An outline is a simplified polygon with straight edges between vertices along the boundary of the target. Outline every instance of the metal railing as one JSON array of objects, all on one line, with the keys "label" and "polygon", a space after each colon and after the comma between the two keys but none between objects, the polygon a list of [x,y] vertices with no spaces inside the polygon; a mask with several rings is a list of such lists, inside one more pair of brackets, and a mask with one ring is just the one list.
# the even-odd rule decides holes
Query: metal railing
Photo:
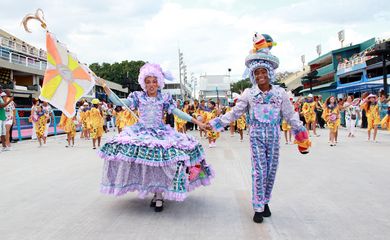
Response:
[{"label": "metal railing", "polygon": [[10,39],[2,37],[0,37],[0,45],[13,50],[30,55],[34,57],[38,57],[41,58],[46,59],[47,55],[47,53],[42,49],[38,49],[29,45],[25,44],[22,44],[16,41],[14,41]]},{"label": "metal railing", "polygon": [[[26,139],[30,139],[32,135],[33,127],[33,123],[29,121],[30,116],[31,112],[31,108],[16,108],[16,125],[13,126],[13,132],[17,132],[17,138],[20,140]],[[53,108],[51,120],[48,131],[48,135],[56,135],[64,133],[64,131],[63,130],[58,128],[58,124],[60,121],[61,116],[62,112],[60,110],[54,109]],[[79,131],[81,127],[77,127],[77,131]]]},{"label": "metal railing", "polygon": [[39,60],[39,59],[28,57],[24,55],[13,52],[4,48],[0,48],[0,58],[1,58],[11,63],[25,66],[27,67],[36,69],[41,70],[45,70],[47,65],[47,62]]}]

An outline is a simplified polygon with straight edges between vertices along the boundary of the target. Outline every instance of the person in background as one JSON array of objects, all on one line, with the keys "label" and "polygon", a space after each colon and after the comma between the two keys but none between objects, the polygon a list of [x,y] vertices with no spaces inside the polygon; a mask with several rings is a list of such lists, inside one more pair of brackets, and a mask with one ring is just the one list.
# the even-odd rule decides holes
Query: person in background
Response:
[{"label": "person in background", "polygon": [[39,143],[39,147],[41,147],[43,141],[43,144],[46,144],[47,137],[45,135],[47,125],[47,121],[49,117],[49,114],[46,112],[45,111],[42,106],[38,105],[36,108],[36,120],[34,124],[35,124],[36,137],[37,137]]},{"label": "person in background", "polygon": [[322,96],[320,95],[318,95],[316,99],[315,97],[316,105],[316,117],[318,122],[317,122],[320,128],[325,128],[325,122],[322,117],[323,109],[323,103]]},{"label": "person in background", "polygon": [[324,109],[322,117],[326,122],[329,129],[329,138],[330,146],[336,146],[337,142],[337,136],[338,128],[340,125],[340,111],[339,106],[335,97],[334,96],[330,96],[325,102],[323,108]]},{"label": "person in background", "polygon": [[369,94],[368,97],[363,100],[360,106],[361,109],[365,110],[367,117],[368,141],[372,140],[371,139],[371,130],[375,130],[373,132],[373,142],[377,142],[376,138],[377,136],[378,125],[381,123],[380,118],[379,107],[377,103],[377,96],[374,94]]},{"label": "person in background", "polygon": [[6,107],[13,101],[13,97],[11,97],[7,100],[5,100],[5,98],[7,94],[0,89],[0,136],[2,144],[2,151],[6,150],[7,149],[6,140],[6,129],[5,125],[6,121],[6,116],[5,107]]},{"label": "person in background", "polygon": [[346,126],[348,133],[348,137],[354,137],[355,131],[355,127],[357,119],[361,117],[360,116],[358,104],[360,100],[361,99],[353,99],[353,96],[349,95],[347,98],[347,99],[343,106],[345,113],[345,118]]},{"label": "person in background", "polygon": [[387,110],[390,103],[390,98],[387,98],[387,97],[384,90],[382,88],[379,92],[379,97],[378,104],[380,115],[380,119],[383,119],[387,114]]},{"label": "person in background", "polygon": [[88,118],[91,129],[90,132],[90,137],[92,138],[93,148],[94,149],[96,149],[96,141],[99,148],[101,143],[101,138],[103,134],[104,130],[103,128],[104,122],[104,117],[103,113],[102,106],[100,103],[99,99],[93,99],[91,103],[92,103],[92,107],[88,112]]},{"label": "person in background", "polygon": [[64,114],[62,114],[60,121],[60,122],[58,125],[59,128],[62,128],[67,135],[67,139],[68,145],[66,145],[67,149],[69,147],[74,147],[76,131],[76,125],[78,124],[76,116],[72,117],[68,117]]},{"label": "person in background", "polygon": [[37,120],[37,108],[39,105],[39,100],[37,98],[33,98],[35,99],[32,99],[32,105],[29,120],[32,124],[32,134],[31,139],[33,140],[37,139],[36,132],[35,126],[36,127],[35,123]]},{"label": "person in background", "polygon": [[49,116],[47,120],[46,129],[44,134],[46,138],[47,137],[49,132],[49,128],[53,117],[54,117],[53,115],[53,111],[50,105],[45,101],[42,102],[42,107],[43,109],[48,115]]},{"label": "person in background", "polygon": [[[5,107],[6,118],[5,123],[6,133],[5,137],[6,145],[6,149],[3,149],[6,151],[11,150],[12,129],[13,126],[16,122],[16,106],[13,100]],[[8,100],[12,98],[13,99],[11,95],[11,91],[8,89],[7,89],[4,91],[6,95],[4,98],[7,103],[8,101]]]}]

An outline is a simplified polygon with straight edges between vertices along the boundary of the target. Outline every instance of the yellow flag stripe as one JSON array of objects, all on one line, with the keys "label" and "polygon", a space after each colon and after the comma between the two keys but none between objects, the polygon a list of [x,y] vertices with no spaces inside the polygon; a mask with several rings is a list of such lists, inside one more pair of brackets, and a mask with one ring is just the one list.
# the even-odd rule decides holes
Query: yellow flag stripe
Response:
[{"label": "yellow flag stripe", "polygon": [[62,80],[62,77],[59,75],[57,75],[57,76],[48,81],[45,85],[44,84],[41,90],[41,95],[45,98],[50,100],[52,98],[60,84]]},{"label": "yellow flag stripe", "polygon": [[56,63],[53,57],[50,53],[47,53],[47,60],[51,65],[56,66]]},{"label": "yellow flag stripe", "polygon": [[68,69],[69,67],[70,71],[74,71],[75,69],[79,67],[78,61],[77,61],[68,54]]},{"label": "yellow flag stripe", "polygon": [[74,82],[73,84],[72,82],[73,85],[76,89],[75,101],[78,101],[82,96],[84,92],[84,89],[78,84]]}]

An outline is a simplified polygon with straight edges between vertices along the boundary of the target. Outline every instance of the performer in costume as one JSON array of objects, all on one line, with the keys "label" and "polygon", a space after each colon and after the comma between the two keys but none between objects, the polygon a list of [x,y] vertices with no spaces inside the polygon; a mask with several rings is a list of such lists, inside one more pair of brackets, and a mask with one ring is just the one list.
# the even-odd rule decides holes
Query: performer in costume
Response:
[{"label": "performer in costume", "polygon": [[96,140],[99,148],[100,147],[101,139],[102,136],[104,131],[103,127],[104,123],[103,115],[101,107],[99,104],[101,102],[97,99],[93,99],[91,103],[93,104],[93,106],[88,112],[88,121],[91,129],[90,130],[90,136],[92,139],[93,145],[93,149],[96,149]]},{"label": "performer in costume", "polygon": [[115,116],[116,121],[116,125],[119,135],[122,131],[122,130],[126,125],[127,120],[125,116],[125,112],[122,108],[121,106],[116,106],[114,111],[113,114],[114,118]]},{"label": "performer in costume", "polygon": [[131,126],[137,122],[137,118],[126,109],[124,111],[125,120],[126,118],[125,126]]},{"label": "performer in costume", "polygon": [[[181,133],[186,133],[186,125],[187,121],[184,120],[179,117],[180,116],[174,115],[174,119],[175,125],[176,130]],[[177,109],[182,109],[182,103],[180,99],[179,98],[176,102],[176,105]]]},{"label": "performer in costume", "polygon": [[[234,135],[236,128],[236,122],[234,121],[235,122],[231,122],[229,126],[230,134],[231,137],[234,137]],[[226,108],[225,110],[225,114],[226,112],[230,112],[232,108],[233,106],[234,108],[234,104],[233,99]]]},{"label": "performer in costume", "polygon": [[90,124],[88,120],[89,109],[89,105],[88,102],[85,101],[79,109],[78,112],[79,117],[79,121],[81,124],[82,128],[82,132],[80,138],[84,138],[87,140],[91,139],[90,138]]},{"label": "performer in costume", "polygon": [[329,136],[330,146],[336,146],[336,137],[338,130],[339,125],[340,127],[340,110],[338,105],[337,100],[334,96],[330,96],[325,102],[323,108],[323,112],[322,117],[326,122],[327,126],[329,129]]},{"label": "performer in costume", "polygon": [[[214,101],[210,101],[209,100],[208,107],[210,111],[206,113],[206,123],[207,123],[218,116],[218,111],[216,108],[216,104]],[[218,131],[208,130],[207,133],[207,135],[209,143],[209,148],[217,147],[216,146],[216,140],[220,137],[220,133]],[[234,121],[235,120],[231,121],[234,122]]]},{"label": "performer in costume", "polygon": [[[271,194],[273,187],[279,158],[280,136],[280,123],[282,118],[285,118],[289,125],[291,125],[292,131],[298,144],[298,148],[301,153],[307,153],[311,142],[308,138],[308,132],[301,122],[290,101],[287,92],[282,88],[271,83],[275,80],[275,70],[279,64],[279,60],[269,52],[270,47],[264,47],[246,57],[246,64],[250,79],[253,85],[251,88],[245,90],[238,99],[235,107],[229,112],[211,121],[208,128],[220,131],[226,126],[249,110],[250,138],[252,166],[253,194],[252,202],[255,213],[253,219],[254,222],[259,223],[263,222],[263,217],[269,217],[271,214],[268,204],[271,198]],[[272,38],[268,35],[262,35],[261,38],[267,38],[272,42]],[[258,34],[253,40],[257,40]]]},{"label": "performer in costume", "polygon": [[284,133],[285,139],[285,144],[288,144],[292,142],[291,139],[292,135],[291,131],[291,127],[285,119],[283,119],[282,122],[282,129]]},{"label": "performer in costume", "polygon": [[240,136],[240,140],[242,143],[243,139],[243,131],[245,130],[246,126],[246,114],[243,114],[236,122],[237,128],[239,132]]},{"label": "performer in costume", "polygon": [[44,132],[45,137],[47,137],[49,132],[48,133],[49,129],[49,128],[51,124],[51,120],[53,117],[53,112],[52,107],[47,103],[49,102],[43,101],[42,103],[42,107],[43,109],[48,115],[49,116],[47,120],[45,134]]},{"label": "performer in costume", "polygon": [[67,139],[68,145],[65,146],[68,147],[74,147],[74,141],[76,133],[76,126],[78,123],[76,117],[77,116],[75,116],[71,118],[67,117],[64,113],[63,115],[62,113],[60,121],[58,125],[59,128],[62,128],[67,135]]},{"label": "performer in costume", "polygon": [[121,195],[131,191],[139,191],[139,197],[143,198],[150,193],[154,194],[151,204],[157,213],[163,210],[163,199],[182,201],[186,198],[188,192],[202,185],[208,185],[213,175],[212,169],[206,162],[203,148],[194,137],[179,133],[162,122],[164,112],[172,113],[187,121],[191,121],[201,127],[206,127],[203,123],[177,109],[176,104],[169,93],[160,92],[164,85],[164,78],[168,78],[159,65],[147,63],[140,69],[138,81],[143,90],[131,93],[128,98],[122,101],[102,82],[101,84],[112,102],[116,105],[127,105],[131,110],[139,109],[139,119],[136,124],[125,128],[123,132],[105,143],[100,150],[99,154],[104,160],[104,166],[101,191],[108,194]]},{"label": "performer in costume", "polygon": [[384,129],[388,129],[386,130],[390,131],[390,106],[388,106],[387,112],[386,116],[382,119],[381,124],[381,128]]},{"label": "performer in costume", "polygon": [[39,105],[39,100],[35,98],[33,99],[32,100],[32,105],[29,120],[32,124],[32,134],[31,139],[33,140],[37,139],[36,132],[36,124],[35,124],[38,118],[37,115],[37,108]]},{"label": "performer in costume", "polygon": [[46,138],[45,133],[47,125],[47,121],[49,117],[49,115],[43,108],[43,107],[38,105],[37,107],[36,105],[36,116],[37,118],[34,125],[35,125],[36,136],[38,140],[39,144],[39,146],[42,146],[42,140],[44,145],[45,143],[46,145]]},{"label": "performer in costume", "polygon": [[305,119],[307,129],[310,130],[310,126],[315,136],[317,137],[320,135],[317,135],[316,130],[316,122],[317,124],[316,117],[316,113],[315,111],[317,103],[314,101],[312,93],[307,96],[307,98],[302,107],[302,113]]},{"label": "performer in costume", "polygon": [[357,119],[360,119],[360,109],[358,105],[359,105],[360,100],[359,98],[353,99],[353,96],[349,95],[346,101],[343,106],[345,113],[345,117],[346,127],[348,131],[348,137],[354,137],[355,131],[355,127]]},{"label": "performer in costume", "polygon": [[372,128],[374,130],[373,135],[373,141],[376,142],[376,138],[377,134],[378,126],[381,123],[379,109],[377,102],[377,96],[371,93],[368,97],[363,100],[361,106],[360,104],[361,109],[365,110],[367,118],[368,126],[367,128],[368,132],[368,141],[370,141],[371,137],[371,132]]}]

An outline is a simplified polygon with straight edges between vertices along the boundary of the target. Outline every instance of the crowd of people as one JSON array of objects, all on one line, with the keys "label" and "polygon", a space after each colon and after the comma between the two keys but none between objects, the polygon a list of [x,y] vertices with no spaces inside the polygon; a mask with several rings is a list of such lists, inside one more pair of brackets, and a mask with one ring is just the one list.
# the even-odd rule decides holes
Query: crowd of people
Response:
[{"label": "crowd of people", "polygon": [[[316,132],[316,128],[325,128],[325,125],[329,130],[329,142],[330,146],[336,146],[338,139],[338,130],[341,125],[346,128],[348,132],[348,137],[355,137],[356,127],[367,128],[367,140],[370,141],[377,142],[377,135],[378,127],[385,129],[390,129],[389,123],[390,103],[390,97],[388,97],[382,89],[377,94],[369,93],[368,92],[362,93],[361,98],[356,98],[352,95],[348,95],[343,98],[338,99],[334,96],[327,97],[324,102],[321,96],[314,96],[311,94],[305,97],[300,97],[295,101],[293,101],[295,111],[299,113],[301,121],[305,124],[308,130],[313,132],[314,136],[319,136]],[[286,127],[282,130],[288,131],[288,127]],[[286,143],[288,142],[286,134]]]},{"label": "crowd of people", "polygon": [[[367,140],[377,142],[378,127],[390,130],[390,98],[381,90],[377,94],[363,93],[360,98],[356,98],[352,95],[337,99],[334,95],[324,100],[321,95],[315,96],[311,94],[305,97],[298,97],[295,101],[290,98],[295,110],[299,115],[301,120],[309,131],[312,131],[314,136],[319,137],[315,129],[328,127],[329,131],[329,146],[336,146],[338,142],[338,130],[341,125],[348,130],[348,137],[355,137],[356,127],[367,128]],[[89,102],[84,98],[78,104],[77,115],[72,118],[68,118],[63,113],[57,126],[67,134],[67,147],[73,147],[77,128],[81,131],[80,138],[87,140],[92,139],[92,148],[100,147],[102,134],[111,131],[117,131],[121,133],[125,127],[130,126],[137,122],[138,112],[131,112],[122,106],[118,106],[96,99]],[[216,102],[211,99],[205,100],[184,101],[176,100],[176,107],[189,115],[206,124],[211,120],[232,110],[236,103],[237,98],[228,102],[226,106],[221,104],[218,98]],[[49,127],[52,123],[54,116],[51,106],[46,102],[33,99],[29,121],[32,125],[32,139],[37,139],[40,147],[46,143]],[[2,151],[11,151],[12,129],[16,122],[16,105],[11,94],[10,90],[1,90],[0,107],[0,117],[4,118],[1,128],[2,146]],[[165,113],[163,121],[181,133],[194,130],[199,131],[199,137],[208,139],[210,148],[216,147],[216,142],[221,133],[208,130],[198,129],[197,125],[186,121],[172,114]],[[250,127],[248,123],[249,118],[247,112],[224,128],[229,131],[232,138],[237,132],[243,142],[244,130]],[[280,126],[284,134],[285,144],[292,144],[291,135],[291,127],[284,118]]]}]

